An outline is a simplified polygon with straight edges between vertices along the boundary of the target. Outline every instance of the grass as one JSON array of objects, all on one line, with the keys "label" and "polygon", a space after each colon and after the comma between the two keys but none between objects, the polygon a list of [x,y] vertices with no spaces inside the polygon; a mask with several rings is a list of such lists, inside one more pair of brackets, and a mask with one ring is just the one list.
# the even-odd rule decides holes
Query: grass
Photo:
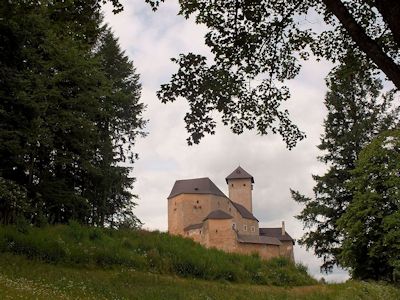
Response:
[{"label": "grass", "polygon": [[283,286],[292,286],[311,285],[317,282],[307,274],[307,268],[301,265],[296,265],[283,258],[278,258],[263,262],[257,255],[250,256],[227,253],[213,249],[206,249],[191,240],[169,235],[165,233],[142,231],[104,229],[83,227],[75,223],[68,226],[55,226],[43,228],[20,228],[12,226],[0,227],[0,253],[10,253],[24,256],[28,258],[54,264],[61,264],[67,266],[75,266],[111,268],[116,266],[154,274],[175,275],[181,277],[215,281],[221,281]]},{"label": "grass", "polygon": [[226,253],[211,249],[206,249],[190,240],[157,232],[89,228],[73,223],[68,226],[56,226],[41,228],[7,226],[0,228],[0,299],[190,299],[277,299],[366,299],[400,299],[400,289],[383,283],[349,281],[344,284],[319,284],[307,274],[307,269],[302,265],[296,265],[281,257],[268,261],[261,260],[257,255],[247,256]]},{"label": "grass", "polygon": [[89,268],[80,266],[70,267],[45,263],[10,254],[0,254],[0,299],[138,299],[189,299],[212,299],[216,300],[237,299],[273,299],[277,300],[284,299],[328,299],[380,299],[391,300],[400,299],[400,290],[392,286],[377,283],[355,282],[348,282],[344,284],[322,285],[316,285],[300,287],[280,287],[244,284],[235,284],[228,282],[198,280],[142,272],[127,268],[117,267],[106,269],[95,267]]}]

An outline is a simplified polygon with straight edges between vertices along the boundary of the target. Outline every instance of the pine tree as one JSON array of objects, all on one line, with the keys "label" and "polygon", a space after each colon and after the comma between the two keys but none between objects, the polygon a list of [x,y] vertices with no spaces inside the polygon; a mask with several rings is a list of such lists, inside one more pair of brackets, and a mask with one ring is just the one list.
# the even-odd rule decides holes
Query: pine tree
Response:
[{"label": "pine tree", "polygon": [[362,148],[366,145],[381,131],[394,126],[398,119],[398,112],[390,109],[393,93],[388,93],[384,95],[381,93],[382,85],[380,81],[374,78],[367,68],[349,52],[345,59],[328,75],[327,82],[329,90],[325,98],[325,104],[328,110],[328,114],[324,122],[324,133],[318,147],[323,153],[318,159],[327,165],[327,171],[323,176],[313,175],[316,184],[314,188],[314,198],[307,197],[296,191],[291,190],[293,199],[305,206],[301,213],[297,217],[308,230],[298,243],[308,248],[312,248],[317,256],[323,258],[323,264],[320,268],[326,271],[330,271],[334,265],[338,263],[338,257],[342,250],[343,235],[337,225],[337,221],[345,212],[348,206],[353,200],[353,192],[347,188],[346,183],[351,179],[351,171],[355,168],[355,163]]},{"label": "pine tree", "polygon": [[[0,98],[0,201],[0,223],[13,223],[19,215],[34,223],[44,220],[50,223],[65,223],[72,219],[88,224],[104,225],[104,217],[114,221],[121,221],[121,214],[128,210],[132,218],[133,195],[129,192],[133,179],[129,177],[129,169],[116,165],[125,158],[124,154],[136,155],[122,151],[127,143],[129,150],[144,124],[140,114],[144,108],[139,102],[140,90],[139,79],[132,65],[119,49],[116,40],[114,45],[118,51],[111,53],[107,60],[102,60],[96,48],[107,30],[100,26],[101,18],[97,1],[71,1],[58,2],[49,1],[35,2],[1,2],[0,15],[4,21],[0,29],[0,40],[4,42],[0,48]],[[99,184],[103,188],[107,206],[95,197]],[[96,175],[113,183],[95,181]],[[101,211],[103,222],[93,221]],[[114,63],[114,74],[109,71]],[[116,72],[119,67],[122,73]]]}]

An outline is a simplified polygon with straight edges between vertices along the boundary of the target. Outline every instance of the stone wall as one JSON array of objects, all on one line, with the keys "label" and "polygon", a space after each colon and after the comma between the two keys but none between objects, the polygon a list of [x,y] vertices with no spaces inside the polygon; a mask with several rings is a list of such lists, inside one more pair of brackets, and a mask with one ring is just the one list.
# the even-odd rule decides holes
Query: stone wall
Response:
[{"label": "stone wall", "polygon": [[228,181],[229,197],[231,200],[242,205],[246,208],[251,212],[252,212],[252,186],[251,179],[229,179]]}]

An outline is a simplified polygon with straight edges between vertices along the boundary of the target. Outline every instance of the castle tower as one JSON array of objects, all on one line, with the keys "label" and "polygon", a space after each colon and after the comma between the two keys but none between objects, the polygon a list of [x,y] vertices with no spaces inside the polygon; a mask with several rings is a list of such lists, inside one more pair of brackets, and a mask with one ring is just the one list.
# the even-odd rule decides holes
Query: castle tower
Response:
[{"label": "castle tower", "polygon": [[240,166],[234,170],[230,175],[226,177],[226,181],[228,185],[229,189],[229,197],[232,201],[240,204],[244,206],[248,211],[252,212],[252,192],[254,180],[253,176],[248,173],[242,168]]}]

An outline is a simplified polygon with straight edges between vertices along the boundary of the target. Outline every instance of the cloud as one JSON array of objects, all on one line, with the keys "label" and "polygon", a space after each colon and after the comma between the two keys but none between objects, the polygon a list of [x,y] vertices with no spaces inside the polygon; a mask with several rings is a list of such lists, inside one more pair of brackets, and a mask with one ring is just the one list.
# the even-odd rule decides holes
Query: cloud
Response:
[{"label": "cloud", "polygon": [[[260,226],[278,227],[284,219],[288,231],[296,240],[303,235],[302,224],[293,217],[301,212],[301,207],[290,198],[289,188],[295,189],[312,196],[313,181],[310,174],[322,173],[325,167],[315,159],[319,153],[316,147],[322,132],[323,119],[326,113],[323,103],[325,88],[324,78],[332,66],[311,60],[304,65],[299,77],[289,83],[293,98],[285,105],[289,110],[293,120],[307,135],[307,139],[301,141],[295,149],[288,151],[279,135],[260,136],[253,132],[246,132],[239,136],[231,133],[229,129],[219,124],[215,135],[205,137],[199,145],[189,147],[186,143],[187,134],[183,118],[189,106],[183,100],[167,105],[161,104],[155,94],[161,83],[166,83],[176,68],[169,58],[191,51],[209,56],[209,51],[204,45],[205,28],[197,25],[191,20],[186,21],[182,16],[177,16],[178,10],[177,4],[163,4],[158,12],[154,13],[143,1],[123,1],[125,9],[123,13],[113,15],[109,6],[105,8],[105,21],[111,25],[122,47],[133,61],[140,75],[143,87],[142,100],[148,107],[144,117],[150,120],[147,128],[149,136],[137,142],[135,149],[139,154],[140,158],[134,165],[133,175],[138,178],[133,191],[139,195],[138,206],[134,212],[145,223],[145,227],[150,229],[167,230],[167,198],[175,180],[187,178],[208,177],[223,191],[227,193],[225,179],[239,164],[255,178],[253,197],[254,213],[260,221]],[[311,253],[297,246],[295,252],[296,260],[307,264],[311,273],[317,277],[322,276],[319,272],[320,261]],[[346,272],[337,269],[332,275],[323,277],[329,280],[340,281],[348,278]]]}]

